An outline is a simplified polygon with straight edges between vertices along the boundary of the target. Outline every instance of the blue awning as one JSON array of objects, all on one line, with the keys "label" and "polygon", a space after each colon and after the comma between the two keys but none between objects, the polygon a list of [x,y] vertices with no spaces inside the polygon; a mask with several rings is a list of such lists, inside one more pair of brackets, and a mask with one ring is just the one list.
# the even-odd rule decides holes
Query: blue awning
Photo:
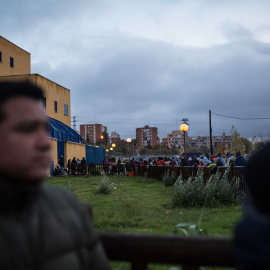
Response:
[{"label": "blue awning", "polygon": [[60,121],[52,118],[50,117],[48,117],[50,126],[49,131],[49,135],[50,137],[58,139],[60,141],[69,141],[79,143],[83,142],[82,141],[82,137],[74,130]]}]

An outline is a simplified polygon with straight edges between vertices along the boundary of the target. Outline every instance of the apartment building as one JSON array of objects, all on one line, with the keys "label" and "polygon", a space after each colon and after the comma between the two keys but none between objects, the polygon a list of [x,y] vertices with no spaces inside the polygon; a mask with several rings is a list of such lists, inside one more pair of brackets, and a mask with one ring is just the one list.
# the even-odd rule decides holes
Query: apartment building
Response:
[{"label": "apartment building", "polygon": [[167,147],[168,141],[168,139],[166,138],[162,138],[161,143],[162,148],[163,147]]},{"label": "apartment building", "polygon": [[117,132],[112,132],[110,137],[109,135],[109,143],[112,144],[113,144],[113,143],[117,145],[120,140],[121,140],[120,136]]},{"label": "apartment building", "polygon": [[[174,147],[178,148],[182,146],[183,146],[184,141],[182,132],[179,130],[173,130],[171,134],[167,134],[167,144],[168,148],[172,148]],[[187,137],[188,137],[187,133],[186,136]]]},{"label": "apartment building", "polygon": [[107,127],[100,124],[93,122],[88,123],[90,124],[84,124],[80,125],[80,134],[84,140],[85,141],[89,140],[89,142],[94,143],[96,143],[100,141],[101,139],[102,132],[107,132]]},{"label": "apartment building", "polygon": [[136,132],[137,146],[139,149],[147,146],[148,145],[152,145],[150,146],[154,147],[158,144],[159,144],[158,132],[158,128],[156,127],[149,127],[148,125],[144,125],[146,126],[142,128],[136,128]]},{"label": "apartment building", "polygon": [[[192,147],[196,147],[198,148],[202,146],[205,146],[210,147],[210,136],[201,136],[200,134],[196,134],[198,135],[193,137],[188,137],[188,145],[189,143]],[[227,144],[229,148],[231,145],[232,140],[232,136],[231,135],[227,135],[224,133],[223,132],[221,136],[212,136],[212,145],[214,146],[218,146],[218,144]]]}]

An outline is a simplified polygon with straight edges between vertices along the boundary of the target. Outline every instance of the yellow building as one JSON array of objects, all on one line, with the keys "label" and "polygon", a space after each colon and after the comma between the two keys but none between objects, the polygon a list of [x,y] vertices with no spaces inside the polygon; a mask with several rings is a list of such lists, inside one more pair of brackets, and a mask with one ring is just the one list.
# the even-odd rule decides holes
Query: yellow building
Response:
[{"label": "yellow building", "polygon": [[31,54],[24,50],[7,40],[1,36],[0,37],[0,75],[3,76],[8,75],[29,74],[31,73]]},{"label": "yellow building", "polygon": [[43,106],[46,110],[46,114],[50,117],[58,120],[71,127],[71,118],[70,111],[71,113],[70,102],[70,90],[69,90],[50,80],[38,74],[31,74],[31,55],[27,52],[4,38],[0,36],[0,81],[18,81],[29,80],[34,84],[42,88],[44,92]]},{"label": "yellow building", "polygon": [[52,173],[53,165],[58,164],[58,158],[63,155],[65,167],[67,166],[68,160],[74,157],[81,159],[85,156],[88,163],[92,162],[101,163],[105,155],[105,149],[100,149],[82,144],[82,137],[77,132],[70,128],[71,126],[70,90],[38,74],[31,74],[31,55],[27,52],[4,38],[0,36],[0,81],[22,81],[27,80],[43,89],[44,93],[44,97],[42,103],[48,117],[49,117],[50,127],[49,134],[52,145],[51,170],[50,173]]},{"label": "yellow building", "polygon": [[31,54],[17,46],[1,36],[0,37],[0,72],[1,76],[10,75],[26,74],[30,74],[31,72]]},{"label": "yellow building", "polygon": [[63,87],[38,74],[14,75],[1,76],[0,72],[0,81],[21,81],[28,80],[43,89],[44,93],[43,106],[46,110],[46,114],[50,117],[58,120],[62,122],[70,127],[71,126],[70,103],[70,90]]}]

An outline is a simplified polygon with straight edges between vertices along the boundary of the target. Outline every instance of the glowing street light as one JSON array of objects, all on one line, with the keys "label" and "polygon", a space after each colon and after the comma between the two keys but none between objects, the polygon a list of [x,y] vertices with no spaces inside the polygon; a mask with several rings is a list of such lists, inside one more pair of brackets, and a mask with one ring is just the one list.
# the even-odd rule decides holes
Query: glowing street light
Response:
[{"label": "glowing street light", "polygon": [[184,125],[183,123],[180,127],[181,132],[185,133],[184,134],[184,146],[185,160],[186,162],[186,148],[185,135],[188,130],[188,125],[184,123]]},{"label": "glowing street light", "polygon": [[131,138],[127,138],[127,142],[129,147],[129,153],[128,151],[129,155],[129,162],[130,160],[130,148]]},{"label": "glowing street light", "polygon": [[104,140],[104,136],[102,134],[101,137],[100,136],[103,146],[104,149],[105,147]]},{"label": "glowing street light", "polygon": [[116,144],[113,143],[112,146],[113,148],[116,147]]}]

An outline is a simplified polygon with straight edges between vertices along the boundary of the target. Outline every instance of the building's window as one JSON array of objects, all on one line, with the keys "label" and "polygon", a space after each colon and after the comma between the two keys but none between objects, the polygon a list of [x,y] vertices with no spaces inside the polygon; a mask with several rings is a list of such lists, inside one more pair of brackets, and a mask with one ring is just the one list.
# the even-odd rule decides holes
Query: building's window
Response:
[{"label": "building's window", "polygon": [[46,97],[43,97],[42,102],[43,108],[47,109],[46,108]]},{"label": "building's window", "polygon": [[0,50],[0,64],[2,61],[2,52]]},{"label": "building's window", "polygon": [[57,112],[57,101],[54,101],[54,112]]},{"label": "building's window", "polygon": [[10,57],[10,67],[13,68],[14,68],[14,61],[13,57]]},{"label": "building's window", "polygon": [[65,105],[64,103],[64,115],[68,115],[68,105]]}]

